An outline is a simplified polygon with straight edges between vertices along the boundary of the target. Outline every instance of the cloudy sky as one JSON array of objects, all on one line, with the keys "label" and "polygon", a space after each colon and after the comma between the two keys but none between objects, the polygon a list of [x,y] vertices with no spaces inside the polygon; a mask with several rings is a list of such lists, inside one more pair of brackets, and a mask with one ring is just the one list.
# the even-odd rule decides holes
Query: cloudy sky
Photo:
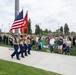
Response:
[{"label": "cloudy sky", "polygon": [[[48,28],[48,30],[56,31],[55,30],[59,28],[57,27],[64,26],[65,22],[66,23],[69,25],[70,31],[75,31],[76,33],[76,0],[19,0],[20,6],[19,11],[21,11],[23,7],[24,13],[25,16],[27,9],[28,11],[28,15],[31,20],[32,24],[31,22],[33,33],[35,29],[35,25],[38,24],[39,24],[42,29]],[[15,10],[14,12],[15,8],[15,0],[0,0],[0,28],[4,31],[6,32],[9,31],[10,28],[14,20],[14,16],[15,14],[14,15]]]}]

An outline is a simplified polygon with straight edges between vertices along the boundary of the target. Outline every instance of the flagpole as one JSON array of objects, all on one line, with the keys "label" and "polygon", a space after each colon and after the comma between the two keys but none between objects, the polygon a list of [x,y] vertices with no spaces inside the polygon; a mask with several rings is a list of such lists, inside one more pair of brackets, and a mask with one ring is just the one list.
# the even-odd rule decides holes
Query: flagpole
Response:
[{"label": "flagpole", "polygon": [[[19,13],[19,0],[15,0],[15,19],[16,17]],[[19,33],[19,29],[16,29],[15,32],[16,33],[18,34]]]},{"label": "flagpole", "polygon": [[[28,26],[27,24],[26,34],[28,35]],[[26,10],[26,14],[28,17],[28,10],[27,12]],[[27,16],[27,21],[28,19],[28,18]]]}]

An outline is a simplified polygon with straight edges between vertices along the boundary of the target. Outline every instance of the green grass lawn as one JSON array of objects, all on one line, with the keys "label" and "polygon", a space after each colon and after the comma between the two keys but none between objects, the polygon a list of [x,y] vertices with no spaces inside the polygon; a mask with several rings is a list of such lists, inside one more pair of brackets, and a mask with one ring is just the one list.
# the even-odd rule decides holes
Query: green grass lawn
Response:
[{"label": "green grass lawn", "polygon": [[12,46],[1,43],[0,42],[0,46],[8,47],[12,47]]},{"label": "green grass lawn", "polygon": [[0,75],[59,75],[59,74],[47,71],[35,68],[28,66],[27,66],[20,64],[16,63],[3,60],[0,59]]}]

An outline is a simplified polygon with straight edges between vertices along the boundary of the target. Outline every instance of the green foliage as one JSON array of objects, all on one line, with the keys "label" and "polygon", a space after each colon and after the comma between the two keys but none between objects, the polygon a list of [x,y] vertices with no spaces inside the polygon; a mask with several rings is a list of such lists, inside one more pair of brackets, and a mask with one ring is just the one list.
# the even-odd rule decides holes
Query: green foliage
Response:
[{"label": "green foliage", "polygon": [[39,69],[28,66],[16,63],[3,60],[0,59],[0,75],[60,75],[52,72],[51,72]]},{"label": "green foliage", "polygon": [[64,33],[65,35],[69,35],[69,28],[67,23],[65,23],[64,29]]},{"label": "green foliage", "polygon": [[35,29],[35,33],[36,35],[41,33],[42,30],[41,30],[39,25],[37,24],[36,23]]},{"label": "green foliage", "polygon": [[46,29],[42,31],[43,36],[44,35],[47,35],[49,32],[47,28]]},{"label": "green foliage", "polygon": [[72,47],[74,48],[71,48],[71,55],[72,55],[76,56],[76,48]]},{"label": "green foliage", "polygon": [[0,34],[2,32],[0,28]]},{"label": "green foliage", "polygon": [[53,31],[54,36],[59,36],[59,29],[57,30],[54,32]]},{"label": "green foliage", "polygon": [[76,34],[76,33],[72,31],[70,34],[72,35],[70,36],[75,36]]},{"label": "green foliage", "polygon": [[0,42],[0,46],[8,47],[12,47],[12,46],[1,43]]},{"label": "green foliage", "polygon": [[31,24],[31,20],[29,18],[28,25],[28,31],[27,29],[28,33],[27,31],[28,34],[32,34]]},{"label": "green foliage", "polygon": [[63,27],[61,25],[60,30],[60,34],[62,37],[63,33]]}]

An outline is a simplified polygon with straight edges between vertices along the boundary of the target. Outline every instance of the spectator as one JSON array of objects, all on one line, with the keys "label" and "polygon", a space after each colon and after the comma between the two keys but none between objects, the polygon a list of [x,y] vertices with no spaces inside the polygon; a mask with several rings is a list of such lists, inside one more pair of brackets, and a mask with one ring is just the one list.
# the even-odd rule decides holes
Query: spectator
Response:
[{"label": "spectator", "polygon": [[62,53],[62,49],[63,43],[63,38],[60,36],[59,35],[58,42],[58,47],[59,53]]},{"label": "spectator", "polygon": [[74,36],[73,39],[73,45],[76,49],[76,36]]},{"label": "spectator", "polygon": [[68,55],[70,55],[71,45],[71,38],[69,36],[67,39],[66,46],[66,50]]},{"label": "spectator", "polygon": [[10,36],[9,41],[11,46],[13,46],[13,36]]},{"label": "spectator", "polygon": [[66,46],[67,38],[68,37],[64,36],[63,41],[63,53],[66,53]]},{"label": "spectator", "polygon": [[8,36],[6,36],[6,45],[8,45]]},{"label": "spectator", "polygon": [[50,52],[54,52],[54,44],[55,40],[53,36],[51,36],[50,39]]},{"label": "spectator", "polygon": [[45,42],[46,40],[46,45],[49,45],[49,41],[50,41],[49,37],[46,37]]},{"label": "spectator", "polygon": [[4,33],[3,39],[3,43],[6,44],[6,35]]},{"label": "spectator", "polygon": [[75,39],[75,49],[76,47],[76,37]]},{"label": "spectator", "polygon": [[0,43],[2,43],[2,36],[0,34]]},{"label": "spectator", "polygon": [[38,41],[39,37],[37,35],[36,38],[36,44]]}]

